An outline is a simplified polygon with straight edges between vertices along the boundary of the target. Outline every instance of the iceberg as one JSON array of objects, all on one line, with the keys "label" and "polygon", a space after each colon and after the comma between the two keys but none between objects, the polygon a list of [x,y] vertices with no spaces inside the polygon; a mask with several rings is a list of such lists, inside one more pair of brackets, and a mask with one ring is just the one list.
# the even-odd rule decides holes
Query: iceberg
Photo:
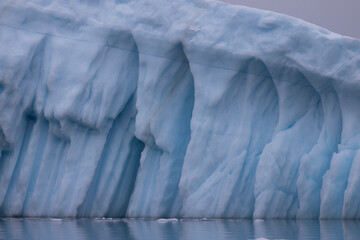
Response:
[{"label": "iceberg", "polygon": [[2,0],[0,7],[0,217],[78,217],[181,218],[310,218],[315,219],[360,218],[360,41],[330,32],[325,29],[285,15],[207,0],[154,1],[148,0],[95,0],[57,1],[45,0],[21,1]]}]

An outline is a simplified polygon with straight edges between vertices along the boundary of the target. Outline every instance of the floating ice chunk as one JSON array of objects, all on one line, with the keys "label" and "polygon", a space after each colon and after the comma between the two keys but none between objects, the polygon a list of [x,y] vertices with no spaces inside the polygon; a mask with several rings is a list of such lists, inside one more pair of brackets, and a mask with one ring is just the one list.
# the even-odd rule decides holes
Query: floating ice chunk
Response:
[{"label": "floating ice chunk", "polygon": [[160,218],[162,219],[158,219],[157,222],[160,223],[168,223],[176,222],[180,221],[176,218],[167,218],[169,219]]}]

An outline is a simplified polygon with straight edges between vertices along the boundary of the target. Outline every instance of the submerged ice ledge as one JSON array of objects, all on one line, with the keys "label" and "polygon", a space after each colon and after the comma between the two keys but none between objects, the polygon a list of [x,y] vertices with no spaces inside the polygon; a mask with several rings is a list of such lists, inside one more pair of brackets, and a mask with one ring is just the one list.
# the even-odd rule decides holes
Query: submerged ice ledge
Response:
[{"label": "submerged ice ledge", "polygon": [[73,1],[69,2],[37,0],[30,3],[25,1],[2,1],[0,5],[0,215],[36,217],[104,217],[212,218],[360,218],[360,151],[360,107],[360,42],[290,17],[259,10],[202,0],[190,1]]}]

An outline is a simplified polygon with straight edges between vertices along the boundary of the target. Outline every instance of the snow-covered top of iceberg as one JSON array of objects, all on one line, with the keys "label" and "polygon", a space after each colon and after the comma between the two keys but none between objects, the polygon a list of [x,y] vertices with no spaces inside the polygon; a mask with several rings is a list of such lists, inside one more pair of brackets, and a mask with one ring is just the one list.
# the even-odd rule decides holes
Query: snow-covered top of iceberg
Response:
[{"label": "snow-covered top of iceberg", "polygon": [[[277,13],[240,6],[235,6],[215,1],[195,0],[168,1],[164,0],[150,1],[139,0],[135,1],[32,1],[8,1],[1,2],[1,24],[11,27],[58,37],[68,38],[132,50],[134,46],[125,46],[116,41],[116,33],[123,32],[129,32],[135,39],[140,52],[149,54],[164,55],[168,54],[166,50],[177,43],[182,44],[190,60],[219,67],[225,67],[235,70],[239,69],[239,60],[245,56],[252,56],[263,60],[266,65],[277,65],[293,67],[329,77],[335,77],[345,81],[355,81],[359,50],[359,41],[333,33],[325,29],[298,19]],[[355,75],[353,79],[342,79],[342,70]],[[206,58],[198,57],[205,53],[210,56]],[[222,58],[217,57],[220,52]]]}]

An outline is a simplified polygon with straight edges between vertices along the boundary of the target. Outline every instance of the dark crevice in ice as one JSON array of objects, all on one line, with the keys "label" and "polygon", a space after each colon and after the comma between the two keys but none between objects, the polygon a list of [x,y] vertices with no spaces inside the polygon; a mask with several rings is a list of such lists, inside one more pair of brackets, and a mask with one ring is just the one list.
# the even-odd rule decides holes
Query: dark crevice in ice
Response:
[{"label": "dark crevice in ice", "polygon": [[117,187],[112,200],[108,207],[108,209],[104,216],[111,217],[125,217],[125,216],[133,190],[134,190],[135,184],[136,179],[140,164],[140,160],[141,154],[145,146],[144,143],[139,140],[134,136],[130,143],[130,150],[128,155],[120,178],[117,184]]},{"label": "dark crevice in ice", "polygon": [[[20,176],[20,174],[24,160],[25,157],[28,150],[29,144],[34,126],[37,120],[37,119],[34,115],[25,113],[24,119],[26,124],[25,132],[22,138],[22,142],[20,146],[20,151],[12,174],[11,179],[8,186],[7,192],[4,199],[3,203],[1,207],[4,207],[5,212],[6,210],[6,206],[7,204],[12,205],[11,200],[9,198],[11,194],[14,189],[17,189],[16,184],[18,183]],[[11,215],[15,218],[17,216]]]},{"label": "dark crevice in ice", "polygon": [[26,209],[31,207],[28,204],[32,196],[40,169],[44,153],[46,144],[48,138],[49,132],[49,123],[46,119],[42,118],[43,119],[38,119],[37,125],[38,123],[40,126],[39,130],[40,132],[36,146],[36,151],[34,156],[33,157],[33,162],[31,167],[29,180],[23,206],[22,213],[21,215],[24,216]]},{"label": "dark crevice in ice", "polygon": [[0,84],[0,94],[5,90],[5,86],[1,83]]}]

